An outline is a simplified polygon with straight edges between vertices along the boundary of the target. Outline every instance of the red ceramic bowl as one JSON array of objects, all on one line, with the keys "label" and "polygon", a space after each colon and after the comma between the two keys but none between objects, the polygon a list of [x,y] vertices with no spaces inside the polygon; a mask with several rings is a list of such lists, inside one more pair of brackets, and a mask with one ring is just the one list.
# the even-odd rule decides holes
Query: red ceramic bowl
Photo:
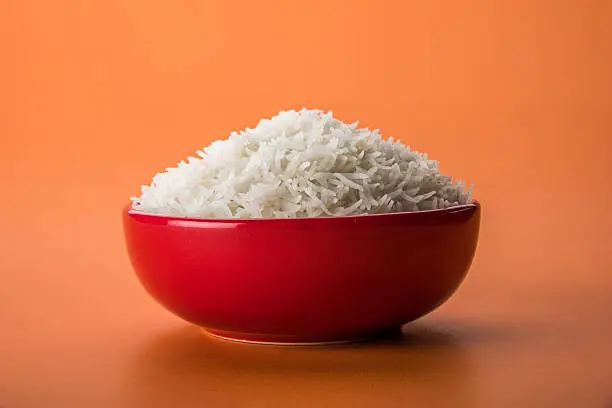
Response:
[{"label": "red ceramic bowl", "polygon": [[317,218],[279,219],[199,219],[148,214],[126,208],[123,214],[124,232],[130,257],[139,279],[151,296],[173,313],[216,336],[235,340],[287,344],[314,344],[349,341],[371,337],[421,317],[439,306],[453,294],[466,275],[474,255],[479,233],[480,205],[476,203],[447,209],[406,213]]}]

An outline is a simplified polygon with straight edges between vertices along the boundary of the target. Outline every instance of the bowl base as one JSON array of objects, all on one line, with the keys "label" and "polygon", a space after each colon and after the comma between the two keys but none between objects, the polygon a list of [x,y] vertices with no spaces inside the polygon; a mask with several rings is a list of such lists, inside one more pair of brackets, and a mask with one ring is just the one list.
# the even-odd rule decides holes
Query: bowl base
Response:
[{"label": "bowl base", "polygon": [[288,337],[284,336],[257,334],[224,331],[206,328],[202,328],[203,333],[213,338],[228,341],[253,344],[265,345],[288,346],[321,346],[370,341],[391,334],[397,333],[401,328],[396,328],[352,337],[328,339],[316,338]]}]

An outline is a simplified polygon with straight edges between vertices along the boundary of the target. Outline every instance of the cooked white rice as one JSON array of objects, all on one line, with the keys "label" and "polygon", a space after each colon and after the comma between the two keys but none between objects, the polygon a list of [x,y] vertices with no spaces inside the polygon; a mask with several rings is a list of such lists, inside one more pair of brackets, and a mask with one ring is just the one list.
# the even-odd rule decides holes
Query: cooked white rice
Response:
[{"label": "cooked white rice", "polygon": [[217,141],[197,153],[199,158],[189,157],[187,161],[156,175],[150,186],[143,186],[141,196],[132,198],[134,209],[150,213],[212,218],[283,218],[333,216],[427,210],[445,208],[471,202],[471,191],[460,181],[453,184],[451,176],[439,174],[437,162],[393,139],[383,140],[377,130],[357,129],[357,123],[347,124],[335,119],[330,112],[303,109],[299,111],[283,111],[271,119],[264,119],[253,129],[232,133],[227,140]]}]

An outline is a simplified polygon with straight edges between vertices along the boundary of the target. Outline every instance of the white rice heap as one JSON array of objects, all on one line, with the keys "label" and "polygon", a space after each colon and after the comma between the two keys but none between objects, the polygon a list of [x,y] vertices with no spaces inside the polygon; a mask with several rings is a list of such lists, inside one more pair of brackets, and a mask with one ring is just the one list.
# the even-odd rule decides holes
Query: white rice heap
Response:
[{"label": "white rice heap", "polygon": [[357,123],[347,124],[335,119],[330,112],[303,109],[299,111],[283,111],[271,119],[264,119],[254,128],[237,133],[233,131],[227,140],[217,141],[197,153],[199,158],[189,157],[187,162],[181,161],[176,168],[170,168],[154,177],[151,186],[142,186],[142,196],[132,199],[134,209],[150,213],[211,218],[283,218],[333,216],[427,210],[445,208],[471,202],[471,187],[466,190],[463,182],[452,183],[452,177],[438,173],[438,163],[392,139],[383,140],[377,130],[357,129]]}]

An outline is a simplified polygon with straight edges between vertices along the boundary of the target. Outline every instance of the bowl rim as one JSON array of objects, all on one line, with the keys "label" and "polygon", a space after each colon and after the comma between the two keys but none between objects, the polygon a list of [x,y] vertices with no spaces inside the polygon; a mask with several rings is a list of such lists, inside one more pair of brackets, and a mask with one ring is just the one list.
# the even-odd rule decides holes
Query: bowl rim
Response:
[{"label": "bowl rim", "polygon": [[136,216],[140,218],[148,218],[159,221],[185,221],[201,223],[229,223],[233,224],[240,223],[262,223],[273,222],[275,223],[324,221],[345,220],[381,219],[395,217],[409,218],[434,217],[466,212],[469,211],[473,212],[481,208],[480,202],[475,200],[470,203],[460,205],[441,209],[401,212],[351,215],[341,216],[304,217],[284,218],[210,218],[152,213],[134,209],[131,202],[124,207],[124,214],[131,216]]}]

